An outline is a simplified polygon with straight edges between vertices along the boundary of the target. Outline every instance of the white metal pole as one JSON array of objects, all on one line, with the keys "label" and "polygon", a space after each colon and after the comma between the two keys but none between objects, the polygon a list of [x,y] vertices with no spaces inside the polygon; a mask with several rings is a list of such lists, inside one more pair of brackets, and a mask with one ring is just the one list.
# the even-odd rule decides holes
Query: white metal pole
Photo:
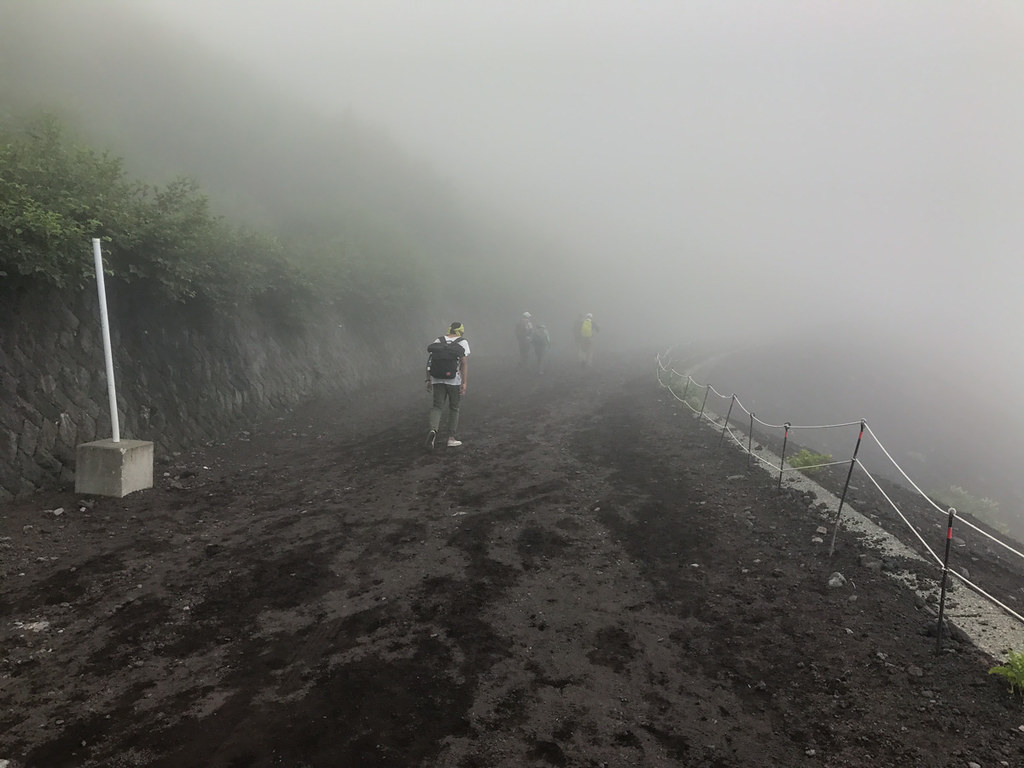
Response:
[{"label": "white metal pole", "polygon": [[92,238],[93,245],[102,331],[111,419],[112,442],[120,442],[119,427],[111,346],[106,302],[101,244],[101,240],[97,238]]}]

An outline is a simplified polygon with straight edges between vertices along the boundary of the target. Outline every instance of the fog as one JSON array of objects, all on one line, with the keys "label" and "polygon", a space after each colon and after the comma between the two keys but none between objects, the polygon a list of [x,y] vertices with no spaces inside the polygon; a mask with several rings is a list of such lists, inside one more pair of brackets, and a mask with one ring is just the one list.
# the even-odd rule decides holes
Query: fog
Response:
[{"label": "fog", "polygon": [[[1024,99],[1024,8],[1013,2],[980,3],[654,2],[399,2],[349,3],[169,0],[148,4],[174,34],[189,35],[331,113],[352,111],[387,128],[402,144],[465,188],[544,224],[567,246],[590,257],[603,307],[641,317],[645,328],[683,322],[703,333],[808,332],[834,324],[893,334],[934,348],[1019,347],[1021,316],[1015,294],[1024,274],[1018,252],[1024,240]],[[650,315],[652,302],[667,315]]]},{"label": "fog", "polygon": [[[1016,392],[1023,369],[1024,315],[1018,295],[1024,282],[1024,45],[1024,6],[1016,2],[832,3],[792,0],[688,2],[552,2],[149,0],[132,11],[150,18],[166,41],[212,56],[241,77],[273,85],[326,118],[357,117],[437,174],[457,196],[501,213],[560,250],[565,269],[530,267],[538,286],[565,279],[566,316],[590,310],[619,344],[636,337],[666,346],[693,339],[720,344],[765,366],[785,364],[791,376],[777,391],[835,391],[836,418],[865,418],[887,433],[909,431],[909,423],[876,424],[873,405],[884,402],[893,419],[917,408],[892,407],[893,398],[924,392],[918,408],[970,410],[1005,470],[1020,453],[1017,431],[1024,427]],[[842,398],[833,380],[841,367],[844,377],[863,375],[870,400]],[[762,351],[812,348],[827,356],[799,362]],[[95,1],[96,16],[116,23],[124,4]],[[524,309],[537,309],[526,292],[508,299]],[[830,366],[829,354],[860,365]],[[801,413],[782,413],[779,420],[808,421]]]}]

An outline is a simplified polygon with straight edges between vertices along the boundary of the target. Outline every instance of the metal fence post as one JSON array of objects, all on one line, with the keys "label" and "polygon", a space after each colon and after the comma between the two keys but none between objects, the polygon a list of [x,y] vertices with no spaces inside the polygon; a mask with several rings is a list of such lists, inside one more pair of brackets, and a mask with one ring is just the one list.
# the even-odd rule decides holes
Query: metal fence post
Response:
[{"label": "metal fence post", "polygon": [[726,415],[725,420],[720,438],[719,445],[719,449],[724,441],[724,437],[729,425],[729,420],[731,416],[731,412],[735,403],[736,398],[736,394],[732,394],[731,400],[729,408]]},{"label": "metal fence post", "polygon": [[706,404],[707,399],[709,395],[711,388],[711,384],[707,384],[705,394],[703,399],[702,406],[698,415],[698,420],[702,419]]},{"label": "metal fence post", "polygon": [[841,512],[849,486],[853,470],[856,463],[865,428],[865,421],[861,420],[859,433],[842,493],[833,525],[833,532],[830,547],[829,556],[832,557],[834,553],[836,538]]},{"label": "metal fence post", "polygon": [[937,635],[936,654],[941,653],[942,645],[942,639],[944,607],[946,596],[948,571],[949,571],[948,565],[952,538],[953,524],[956,512],[955,508],[950,507],[948,513],[948,520],[946,542],[941,585],[941,591],[939,605]]},{"label": "metal fence post", "polygon": [[778,485],[778,489],[781,490],[785,453],[788,440],[788,434],[791,424],[789,421],[784,424],[785,431],[784,434],[784,439],[780,459],[780,467]]}]

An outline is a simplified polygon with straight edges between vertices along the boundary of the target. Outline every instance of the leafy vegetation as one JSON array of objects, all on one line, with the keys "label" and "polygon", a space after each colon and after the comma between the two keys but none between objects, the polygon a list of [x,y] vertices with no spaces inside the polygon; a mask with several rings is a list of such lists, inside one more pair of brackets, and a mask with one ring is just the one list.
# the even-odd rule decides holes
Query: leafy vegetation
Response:
[{"label": "leafy vegetation", "polygon": [[999,675],[1007,680],[1011,693],[1024,696],[1024,653],[1018,652],[1010,651],[1008,655],[1008,660],[1006,664],[993,667],[989,670],[989,674],[994,674]]},{"label": "leafy vegetation", "polygon": [[209,200],[195,181],[182,177],[157,188],[127,177],[121,159],[72,142],[56,118],[44,115],[20,126],[0,125],[0,277],[40,282],[62,289],[80,289],[93,279],[92,237],[104,240],[105,271],[111,278],[138,285],[149,295],[171,302],[202,302],[215,309],[228,310],[239,305],[269,302],[277,308],[298,308],[311,300],[333,303],[347,315],[370,319],[395,313],[406,315],[421,305],[422,277],[411,245],[382,227],[354,226],[332,237],[279,239],[267,234],[234,227],[211,213]]},{"label": "leafy vegetation", "polygon": [[816,453],[804,448],[794,455],[788,458],[788,463],[793,467],[799,469],[806,474],[811,475],[818,473],[824,468],[818,465],[832,463],[833,455]]}]

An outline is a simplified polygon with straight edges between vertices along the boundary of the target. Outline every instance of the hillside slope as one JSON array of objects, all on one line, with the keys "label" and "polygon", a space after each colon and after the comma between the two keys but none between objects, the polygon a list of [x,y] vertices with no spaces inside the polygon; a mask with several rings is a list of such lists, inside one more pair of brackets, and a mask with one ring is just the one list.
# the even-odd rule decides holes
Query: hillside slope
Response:
[{"label": "hillside slope", "polygon": [[[128,2],[106,2],[101,5],[0,0],[0,119],[45,109],[78,128],[88,143],[124,158],[132,175],[159,185],[182,175],[196,179],[211,200],[214,210],[259,231],[283,237],[295,257],[307,250],[353,249],[373,260],[389,247],[409,251],[435,276],[459,270],[459,298],[454,308],[449,286],[424,285],[424,290],[458,314],[487,315],[489,309],[515,318],[526,304],[532,308],[573,306],[581,283],[571,255],[503,208],[499,189],[492,200],[471,199],[449,181],[448,171],[429,157],[412,157],[384,128],[362,118],[356,105],[342,118],[269,83],[176,30],[162,27],[140,5]],[[344,93],[329,93],[324,101],[346,103]]]}]

